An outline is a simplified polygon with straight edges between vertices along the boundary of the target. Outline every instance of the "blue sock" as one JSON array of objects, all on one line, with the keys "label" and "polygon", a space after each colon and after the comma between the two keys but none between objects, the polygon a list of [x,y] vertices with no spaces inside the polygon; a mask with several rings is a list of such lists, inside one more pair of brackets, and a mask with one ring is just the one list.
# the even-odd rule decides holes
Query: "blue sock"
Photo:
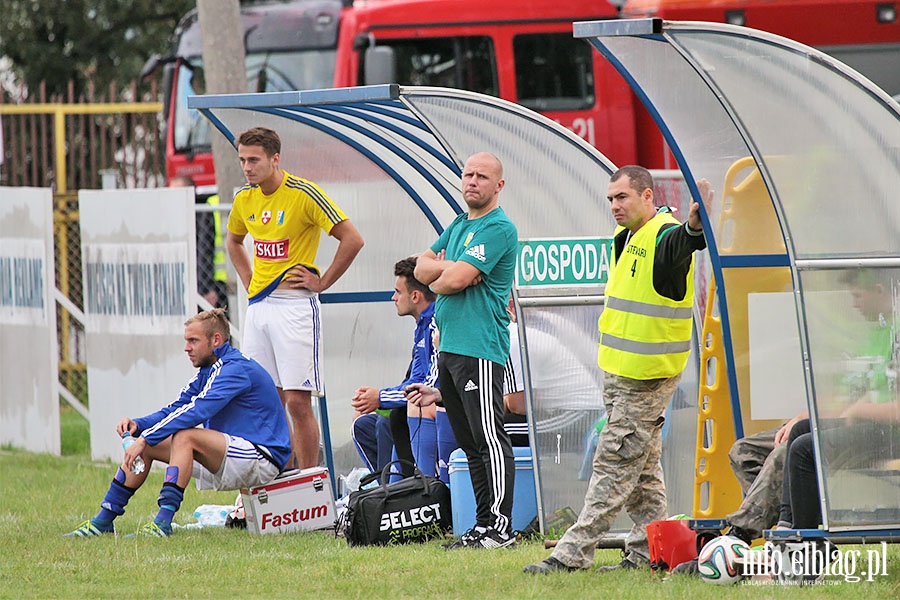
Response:
[{"label": "blue sock", "polygon": [[[391,467],[391,472],[390,479],[389,483],[400,481],[403,479],[403,475],[400,471],[401,467],[399,463],[395,464]],[[391,461],[395,461],[398,460],[396,449],[392,449]]]},{"label": "blue sock", "polygon": [[101,503],[101,509],[99,513],[91,519],[92,523],[101,530],[110,530],[112,521],[117,517],[124,514],[126,505],[137,489],[124,486],[125,474],[120,467],[111,483],[109,489]]},{"label": "blue sock", "polygon": [[440,480],[449,485],[449,465],[451,453],[458,447],[448,418],[445,411],[438,410],[436,414],[435,424],[436,428],[438,455],[438,476]]},{"label": "blue sock", "polygon": [[171,482],[165,482],[162,487],[158,500],[158,504],[160,508],[155,520],[159,523],[171,524],[175,513],[179,509],[184,497],[184,489]]},{"label": "blue sock", "polygon": [[410,433],[410,439],[413,455],[417,466],[424,475],[434,476],[437,462],[437,441],[435,423],[434,419],[407,416]]}]

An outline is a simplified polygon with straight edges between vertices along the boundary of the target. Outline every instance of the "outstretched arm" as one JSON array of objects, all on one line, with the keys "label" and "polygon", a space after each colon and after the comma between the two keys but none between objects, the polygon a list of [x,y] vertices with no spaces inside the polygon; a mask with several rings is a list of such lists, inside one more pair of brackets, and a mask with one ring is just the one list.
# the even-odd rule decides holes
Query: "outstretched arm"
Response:
[{"label": "outstretched arm", "polygon": [[406,389],[405,392],[408,403],[416,406],[423,407],[440,402],[442,398],[440,389],[419,383],[409,385]]},{"label": "outstretched arm", "polygon": [[[709,182],[705,179],[701,179],[697,181],[697,187],[704,205],[707,216],[711,214],[713,191]],[[700,231],[703,229],[699,209],[700,205],[696,200],[691,203],[688,218],[688,227],[694,231]]]}]

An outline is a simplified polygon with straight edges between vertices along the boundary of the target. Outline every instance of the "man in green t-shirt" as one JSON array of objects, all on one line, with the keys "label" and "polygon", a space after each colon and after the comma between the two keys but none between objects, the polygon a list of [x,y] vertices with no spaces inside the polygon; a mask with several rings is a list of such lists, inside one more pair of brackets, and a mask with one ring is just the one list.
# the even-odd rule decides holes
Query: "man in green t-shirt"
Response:
[{"label": "man in green t-shirt", "polygon": [[[503,426],[503,386],[504,366],[509,354],[508,316],[506,309],[514,275],[517,240],[516,228],[499,205],[498,195],[504,186],[502,164],[496,156],[482,152],[469,157],[462,171],[462,191],[468,210],[453,221],[434,244],[418,258],[414,276],[438,294],[435,316],[440,335],[439,376],[441,397],[458,444],[466,452],[476,503],[476,525],[446,548],[495,548],[513,545],[515,539],[512,534],[511,519],[515,466],[510,440]],[[424,405],[435,402],[437,394],[420,385],[408,393],[410,403]]]}]

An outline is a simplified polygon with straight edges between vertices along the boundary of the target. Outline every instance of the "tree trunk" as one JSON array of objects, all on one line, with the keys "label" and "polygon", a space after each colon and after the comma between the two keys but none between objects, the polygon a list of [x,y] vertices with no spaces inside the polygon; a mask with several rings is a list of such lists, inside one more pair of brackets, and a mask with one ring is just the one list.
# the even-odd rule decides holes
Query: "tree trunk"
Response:
[{"label": "tree trunk", "polygon": [[[207,94],[235,93],[247,93],[247,84],[243,38],[239,0],[197,0],[198,14],[201,32],[203,61]],[[245,183],[234,148],[222,134],[212,134],[212,146],[218,191],[224,202],[230,202],[235,189]]]}]

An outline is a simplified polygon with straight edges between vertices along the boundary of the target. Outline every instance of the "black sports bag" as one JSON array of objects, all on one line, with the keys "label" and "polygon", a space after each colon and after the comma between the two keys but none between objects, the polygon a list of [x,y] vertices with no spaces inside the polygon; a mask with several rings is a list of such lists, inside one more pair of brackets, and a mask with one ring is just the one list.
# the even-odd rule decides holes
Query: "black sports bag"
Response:
[{"label": "black sports bag", "polygon": [[[361,480],[360,489],[350,494],[346,510],[341,519],[336,530],[344,535],[350,545],[379,545],[421,542],[435,538],[442,538],[452,527],[450,492],[447,486],[439,479],[424,475],[417,467],[399,459],[386,465],[381,473],[371,473]],[[390,483],[391,465],[401,462],[414,467],[414,476]],[[381,486],[366,489],[361,488],[380,477]]]}]

